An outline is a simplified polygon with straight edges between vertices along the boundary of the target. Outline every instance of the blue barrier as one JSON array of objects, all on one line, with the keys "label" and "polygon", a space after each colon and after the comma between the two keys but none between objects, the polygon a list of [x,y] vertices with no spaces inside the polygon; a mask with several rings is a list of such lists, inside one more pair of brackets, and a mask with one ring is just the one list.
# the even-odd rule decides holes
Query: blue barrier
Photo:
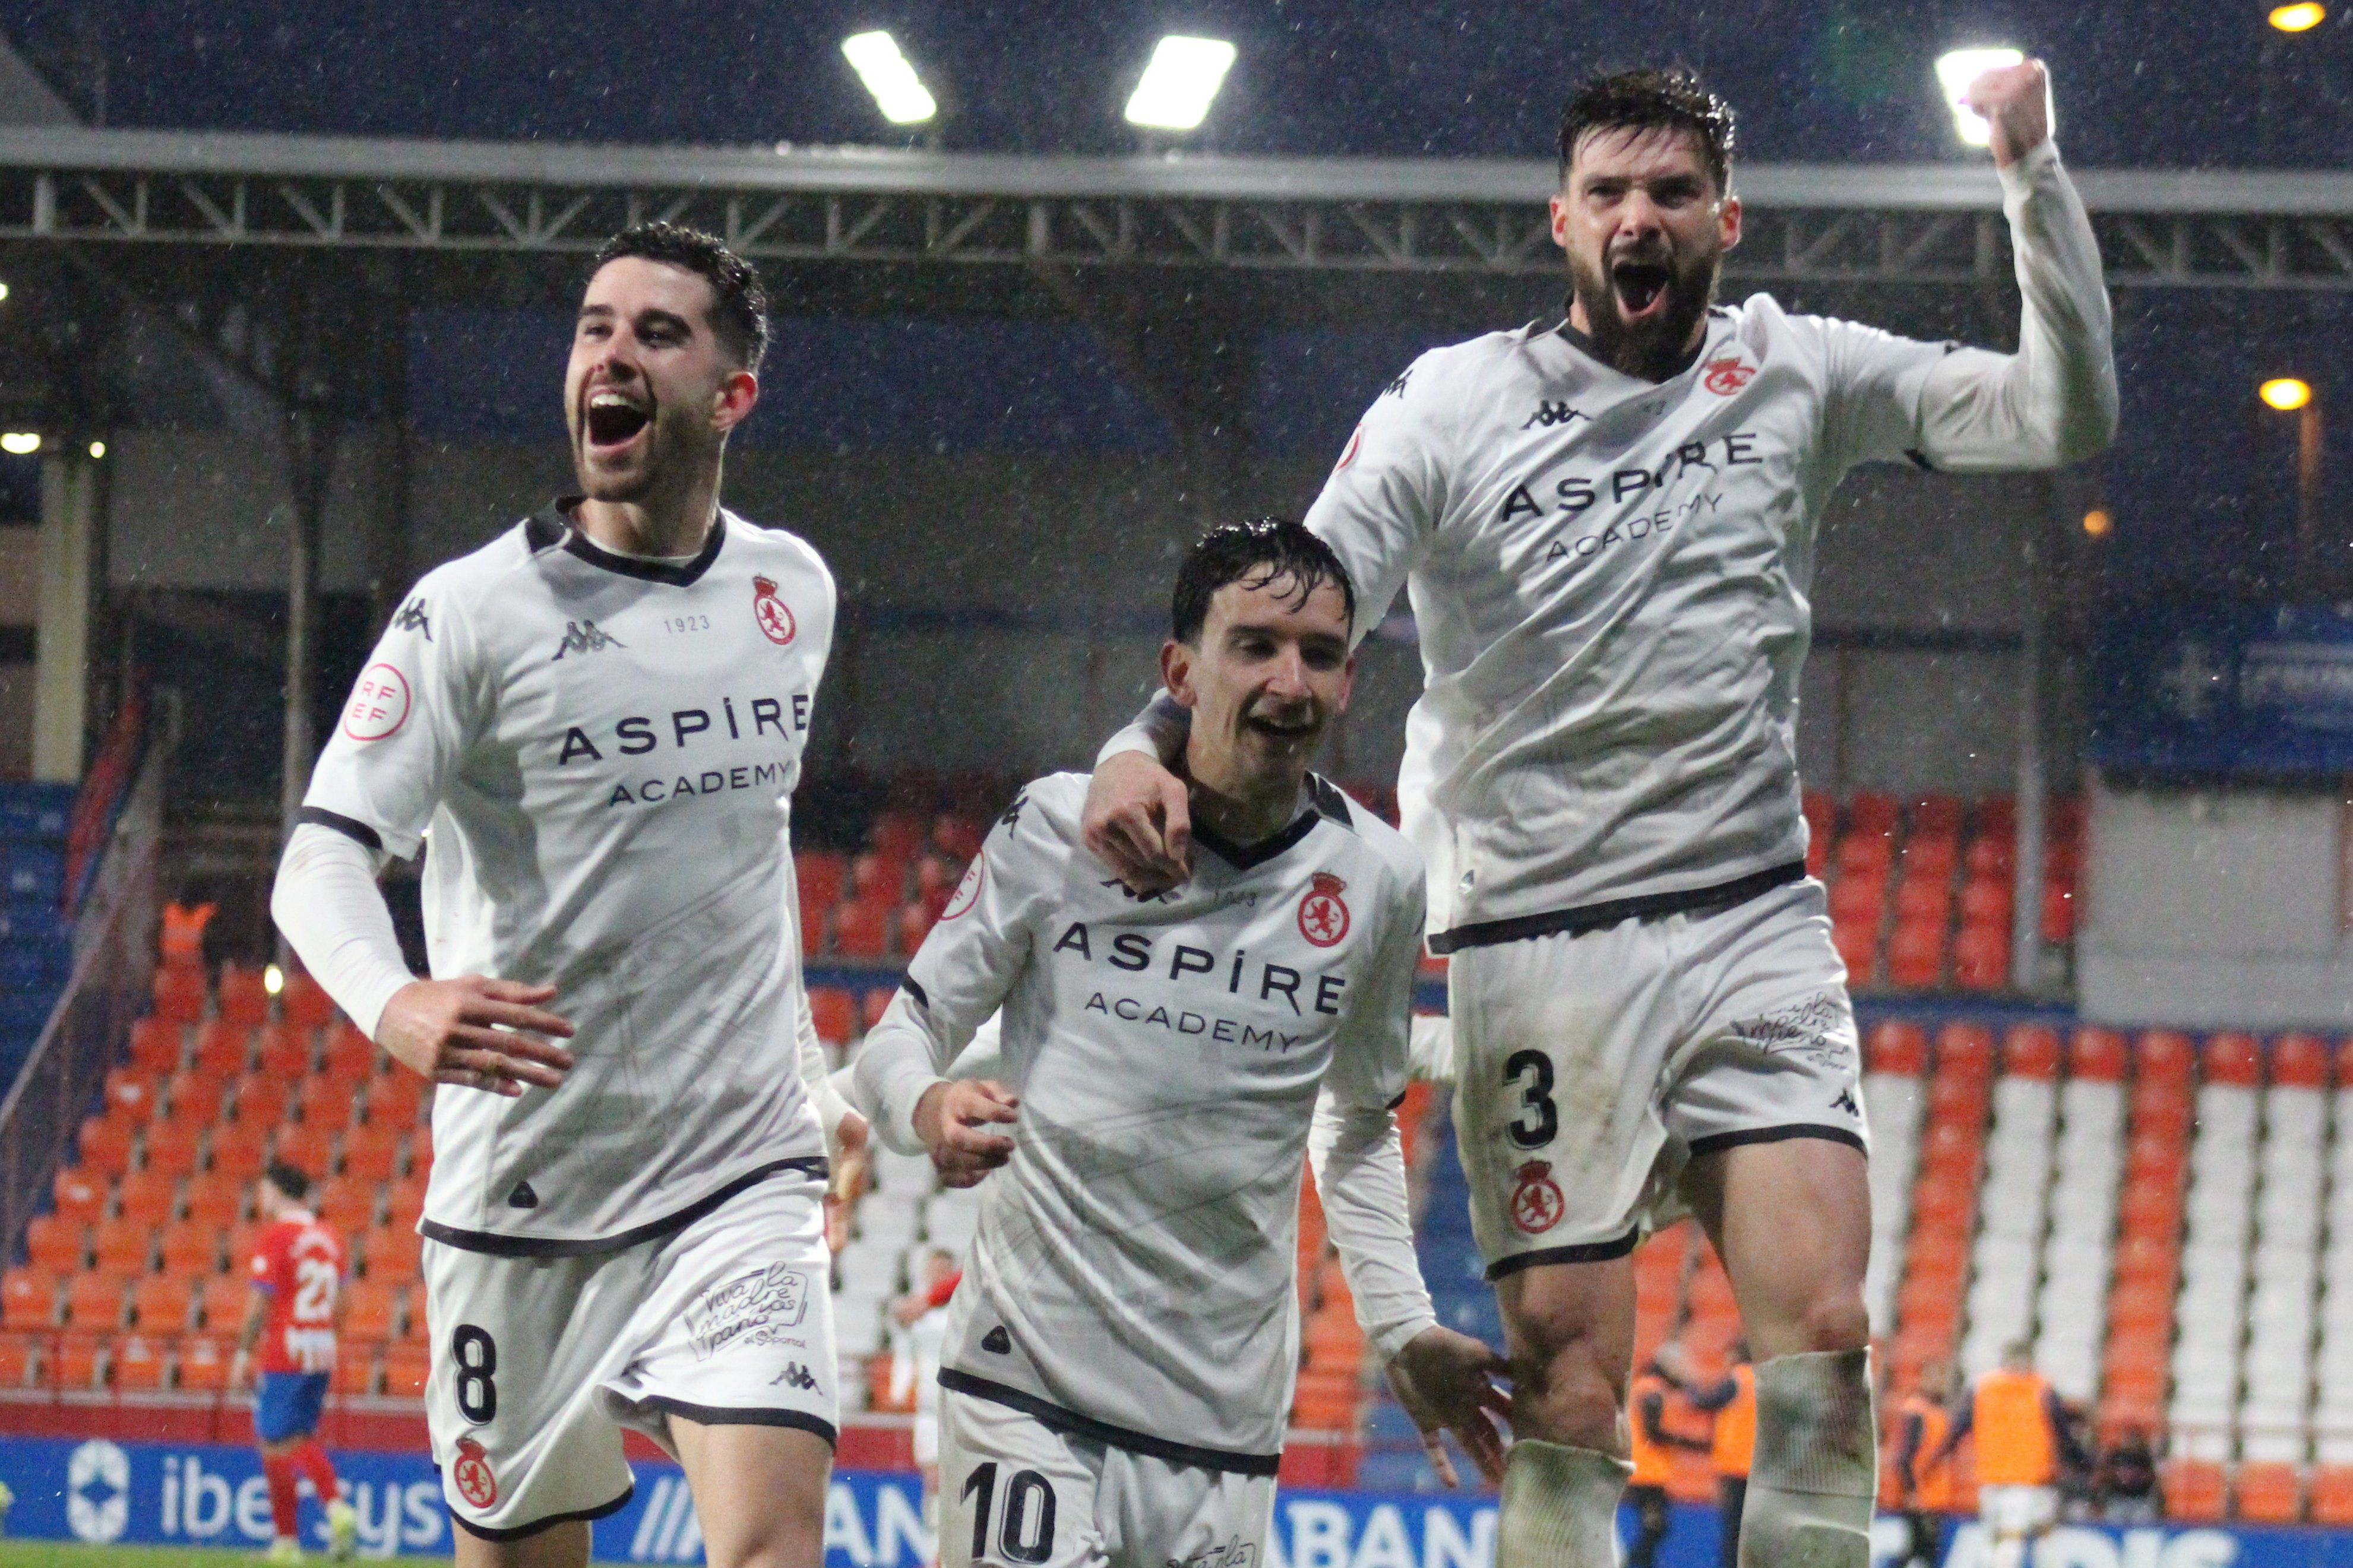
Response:
[{"label": "blue barrier", "polygon": [[[5,1526],[10,1537],[150,1545],[266,1546],[271,1530],[266,1486],[252,1449],[221,1445],[140,1443],[92,1440],[0,1439],[0,1476],[16,1496]],[[1496,1516],[1493,1496],[1284,1490],[1263,1564],[1240,1560],[1231,1568],[1489,1568]],[[2033,1568],[2353,1568],[2353,1531],[2284,1528],[2063,1527],[2040,1543]],[[433,1468],[423,1454],[343,1451],[333,1456],[360,1516],[362,1556],[448,1554],[452,1531]],[[837,1472],[828,1499],[827,1568],[920,1568],[929,1559],[916,1478],[903,1473]],[[600,1562],[700,1563],[702,1540],[681,1472],[665,1463],[637,1464],[637,1489],[628,1507],[595,1525],[595,1552]],[[1677,1506],[1659,1568],[1714,1568],[1718,1542],[1714,1510]],[[1974,1521],[1951,1531],[1942,1568],[1984,1568],[1987,1542]],[[1906,1537],[1901,1520],[1882,1519],[1874,1531],[1874,1568],[1894,1568]],[[312,1544],[324,1546],[323,1516],[306,1500],[302,1522]]]}]

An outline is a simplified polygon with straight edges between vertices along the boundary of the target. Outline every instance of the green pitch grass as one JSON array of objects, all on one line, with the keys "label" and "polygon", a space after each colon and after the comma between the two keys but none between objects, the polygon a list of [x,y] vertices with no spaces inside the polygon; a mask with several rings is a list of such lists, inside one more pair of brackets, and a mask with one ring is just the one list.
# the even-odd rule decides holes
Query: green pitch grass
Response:
[{"label": "green pitch grass", "polygon": [[[260,1550],[231,1548],[100,1546],[58,1542],[0,1540],[0,1568],[228,1568],[232,1563],[260,1563],[264,1558]],[[400,1557],[390,1561],[402,1565],[447,1565],[448,1558]],[[306,1552],[305,1564],[324,1564],[329,1561],[322,1552]]]}]

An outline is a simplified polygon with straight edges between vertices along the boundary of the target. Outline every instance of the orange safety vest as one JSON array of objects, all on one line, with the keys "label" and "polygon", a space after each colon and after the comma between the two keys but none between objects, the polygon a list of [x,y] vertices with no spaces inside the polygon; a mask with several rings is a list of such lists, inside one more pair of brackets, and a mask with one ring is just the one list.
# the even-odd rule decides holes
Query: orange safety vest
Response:
[{"label": "orange safety vest", "polygon": [[2055,1446],[2047,1410],[2049,1385],[2039,1374],[1998,1369],[1982,1377],[1975,1388],[1973,1423],[1977,1479],[1980,1485],[2048,1486],[2055,1477]]},{"label": "orange safety vest", "polygon": [[1710,1456],[1716,1476],[1745,1479],[1750,1474],[1755,1443],[1757,1414],[1754,1373],[1752,1365],[1742,1363],[1730,1373],[1738,1386],[1734,1400],[1715,1413]]},{"label": "orange safety vest", "polygon": [[204,931],[216,912],[216,906],[210,903],[189,907],[174,902],[165,904],[162,912],[161,952],[166,960],[192,961],[201,959]]},{"label": "orange safety vest", "polygon": [[1634,1380],[1630,1391],[1629,1407],[1632,1471],[1628,1482],[1630,1486],[1666,1486],[1672,1469],[1672,1449],[1666,1443],[1652,1441],[1643,1427],[1642,1405],[1652,1394],[1663,1397],[1672,1386],[1666,1379],[1655,1373],[1645,1373]]},{"label": "orange safety vest", "polygon": [[1901,1414],[1907,1418],[1917,1415],[1921,1422],[1920,1444],[1913,1460],[1915,1506],[1926,1511],[1951,1511],[1956,1502],[1952,1459],[1949,1455],[1930,1464],[1947,1438],[1953,1422],[1950,1414],[1939,1404],[1916,1393],[1905,1396]]}]

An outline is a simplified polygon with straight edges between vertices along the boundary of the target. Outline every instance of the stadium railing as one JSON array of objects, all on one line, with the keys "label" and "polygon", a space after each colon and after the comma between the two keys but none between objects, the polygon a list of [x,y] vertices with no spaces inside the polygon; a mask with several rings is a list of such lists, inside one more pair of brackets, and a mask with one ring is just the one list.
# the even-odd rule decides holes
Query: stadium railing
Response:
[{"label": "stadium railing", "polygon": [[156,957],[153,932],[157,913],[157,868],[164,776],[171,752],[171,727],[166,721],[153,731],[80,908],[71,975],[21,1072],[0,1102],[0,1237],[16,1237],[47,1199],[48,1184],[83,1114],[93,1100],[132,1025],[147,1006]]}]

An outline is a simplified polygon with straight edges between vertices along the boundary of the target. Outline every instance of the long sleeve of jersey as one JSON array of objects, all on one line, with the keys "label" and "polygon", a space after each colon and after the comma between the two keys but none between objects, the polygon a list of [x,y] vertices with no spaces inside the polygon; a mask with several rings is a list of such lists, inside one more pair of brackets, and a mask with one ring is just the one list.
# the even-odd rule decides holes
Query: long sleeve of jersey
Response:
[{"label": "long sleeve of jersey", "polygon": [[1414,1253],[1401,1145],[1392,1106],[1402,1094],[1409,1073],[1412,988],[1420,946],[1424,910],[1418,883],[1397,910],[1364,995],[1327,1072],[1310,1129],[1308,1150],[1331,1238],[1338,1250],[1358,1321],[1376,1356],[1383,1364],[1436,1320]]},{"label": "long sleeve of jersey", "polygon": [[995,826],[954,897],[908,966],[907,978],[860,1048],[853,1075],[855,1104],[867,1112],[883,1143],[903,1154],[924,1152],[912,1122],[915,1106],[999,1007],[1029,956],[1031,925],[1039,908],[1059,887],[1069,851],[1039,824],[1023,797]]},{"label": "long sleeve of jersey", "polygon": [[2088,458],[2104,447],[2115,434],[2119,403],[2111,340],[2111,311],[2096,242],[2084,208],[2048,139],[2000,174],[2022,305],[2018,353],[1916,342],[1849,321],[1821,321],[1829,395],[1823,436],[1833,474],[1860,462],[1910,458],[1936,469],[1966,472],[2043,468]]},{"label": "long sleeve of jersey", "polygon": [[393,994],[416,978],[407,968],[379,884],[375,853],[344,832],[305,822],[291,836],[272,889],[271,916],[311,973],[358,1029],[373,1039],[385,1007]]}]

